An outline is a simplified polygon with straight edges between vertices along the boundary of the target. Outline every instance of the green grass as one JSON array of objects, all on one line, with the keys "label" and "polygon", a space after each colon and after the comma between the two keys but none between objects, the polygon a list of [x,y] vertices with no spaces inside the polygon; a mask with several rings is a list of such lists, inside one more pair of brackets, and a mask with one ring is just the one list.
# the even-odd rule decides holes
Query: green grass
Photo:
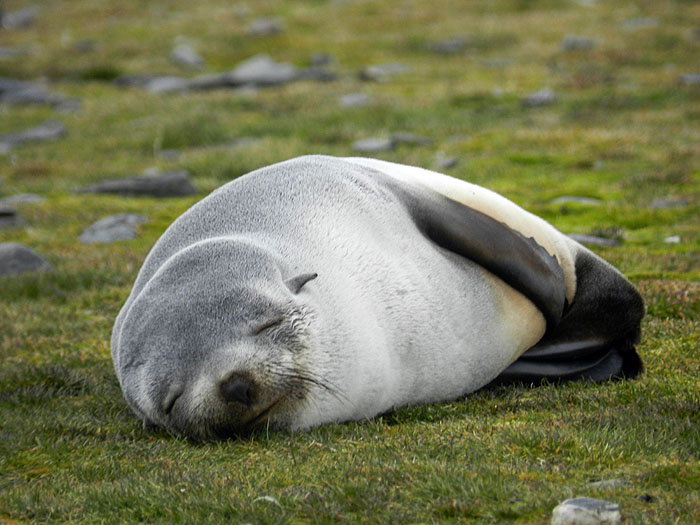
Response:
[{"label": "green grass", "polygon": [[[67,136],[56,142],[22,146],[0,160],[0,196],[29,192],[42,193],[47,202],[19,208],[27,227],[0,231],[0,241],[22,242],[45,255],[56,268],[55,273],[0,280],[0,522],[88,522],[380,523],[483,522],[548,523],[552,508],[564,498],[586,495],[618,502],[627,523],[691,523],[700,515],[700,135],[700,89],[678,83],[680,73],[698,72],[700,7],[689,1],[576,2],[551,0],[338,2],[310,0],[248,2],[248,13],[223,0],[90,2],[44,2],[34,27],[2,31],[2,46],[28,50],[24,56],[0,60],[0,75],[51,81],[51,88],[83,101],[80,113],[63,115],[45,107],[0,107],[0,133],[25,129],[55,117],[67,124]],[[352,141],[402,131],[431,137],[432,146],[402,146],[380,157],[432,168],[438,150],[461,160],[449,173],[499,191],[569,233],[621,232],[622,246],[596,250],[636,283],[648,304],[640,350],[648,371],[640,380],[599,385],[575,384],[489,389],[452,403],[406,408],[371,421],[327,426],[300,435],[261,431],[245,440],[200,444],[144,432],[122,399],[109,356],[111,326],[149,249],[171,221],[209,191],[255,168],[309,152],[351,156]],[[111,85],[119,73],[180,72],[167,58],[177,35],[189,37],[207,62],[207,72],[222,72],[258,52],[305,67],[314,51],[332,53],[340,80],[328,83],[300,82],[251,94],[222,91],[158,96]],[[106,178],[133,175],[151,167],[189,170],[201,195],[193,198],[160,200],[77,195],[71,190]],[[128,212],[149,216],[136,241],[84,246],[76,240],[84,228],[103,216]],[[360,82],[356,73],[363,66],[387,62],[407,63],[411,71],[379,83]],[[260,16],[281,17],[286,28],[280,35],[252,39],[245,35],[248,22]],[[541,108],[523,108],[521,98],[547,85],[560,96],[556,104]],[[460,54],[432,55],[429,44],[455,35],[470,42]],[[596,38],[599,46],[587,52],[563,52],[560,43],[569,34]],[[337,99],[355,91],[371,96],[367,107],[342,110]],[[653,211],[648,206],[659,197],[685,197],[688,207]],[[564,194],[601,199],[601,206],[548,204]],[[656,28],[625,29],[624,21],[642,17],[659,19]],[[608,489],[591,486],[591,480],[622,479],[626,483]],[[80,40],[95,40],[93,52],[75,50]],[[177,149],[181,156],[169,160],[159,156],[164,149]],[[21,0],[5,0],[6,11],[26,6]],[[678,245],[663,242],[672,235],[681,236]]]}]

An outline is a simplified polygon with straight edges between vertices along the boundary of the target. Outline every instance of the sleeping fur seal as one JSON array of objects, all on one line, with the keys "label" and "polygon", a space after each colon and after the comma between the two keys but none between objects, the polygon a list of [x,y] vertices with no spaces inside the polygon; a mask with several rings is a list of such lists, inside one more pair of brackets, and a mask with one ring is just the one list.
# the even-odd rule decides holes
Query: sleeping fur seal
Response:
[{"label": "sleeping fur seal", "polygon": [[227,438],[262,425],[291,430],[304,429],[325,423],[368,418],[400,406],[453,399],[494,382],[587,379],[598,381],[638,375],[643,366],[634,349],[644,309],[639,293],[616,269],[536,216],[487,189],[423,169],[369,159],[307,156],[260,169],[221,187],[178,218],[156,243],[139,273],[131,293],[116,320],[112,336],[112,356],[121,388],[130,406],[144,422],[194,439]]}]

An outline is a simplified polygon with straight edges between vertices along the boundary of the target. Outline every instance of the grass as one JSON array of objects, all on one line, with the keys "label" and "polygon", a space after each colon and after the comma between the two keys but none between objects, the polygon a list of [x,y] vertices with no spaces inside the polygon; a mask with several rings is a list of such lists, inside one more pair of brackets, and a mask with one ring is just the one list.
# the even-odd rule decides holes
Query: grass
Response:
[{"label": "grass", "polygon": [[[700,232],[699,89],[678,83],[680,73],[697,72],[699,6],[679,0],[581,3],[560,0],[384,1],[263,0],[244,8],[222,0],[90,2],[45,2],[32,28],[2,31],[2,46],[26,50],[23,56],[0,60],[0,75],[49,81],[52,89],[82,100],[82,111],[65,115],[41,106],[0,107],[0,133],[25,129],[55,117],[69,130],[61,141],[23,146],[0,158],[1,196],[36,191],[48,200],[19,208],[27,227],[0,231],[0,240],[21,242],[47,256],[56,272],[0,280],[0,522],[192,522],[311,523],[548,522],[553,507],[565,498],[583,495],[617,501],[627,523],[690,523],[700,515]],[[431,137],[432,146],[401,146],[381,158],[431,168],[439,151],[461,161],[448,173],[497,190],[569,233],[616,231],[625,239],[621,246],[596,250],[636,283],[648,304],[640,350],[648,372],[638,381],[597,385],[579,384],[500,388],[479,392],[456,402],[402,409],[371,421],[322,427],[300,435],[261,431],[245,440],[200,444],[143,432],[121,397],[108,353],[111,326],[149,249],[171,221],[209,191],[257,167],[309,152],[351,156],[352,141],[400,131]],[[167,58],[175,37],[188,36],[207,61],[207,72],[222,72],[257,53],[303,67],[317,50],[333,54],[339,79],[329,83],[300,82],[251,94],[216,91],[192,94],[152,95],[111,85],[119,74],[158,72],[181,74]],[[71,190],[106,178],[131,175],[152,167],[189,170],[200,193],[199,197],[162,200],[76,195]],[[83,229],[105,215],[138,212],[151,218],[134,241],[85,246],[76,241]],[[385,62],[404,62],[411,70],[385,82],[367,83],[357,78],[359,68]],[[263,15],[283,19],[285,32],[255,39],[245,35],[248,22]],[[551,107],[524,108],[521,98],[545,86],[560,97]],[[466,47],[455,55],[433,55],[429,44],[453,36],[465,37]],[[560,44],[565,35],[589,36],[599,43],[591,51],[563,52]],[[363,108],[340,109],[337,99],[351,92],[366,92],[371,102]],[[548,203],[565,194],[601,199],[600,206]],[[664,210],[649,209],[655,198],[685,197],[688,206]],[[638,30],[624,27],[626,20],[654,17],[659,23]],[[592,486],[591,480],[623,479],[611,489]],[[5,0],[7,11],[28,5],[20,0]],[[75,43],[93,40],[92,52],[80,51]],[[178,150],[177,158],[161,157],[164,149]],[[678,234],[679,244],[663,242]]]}]

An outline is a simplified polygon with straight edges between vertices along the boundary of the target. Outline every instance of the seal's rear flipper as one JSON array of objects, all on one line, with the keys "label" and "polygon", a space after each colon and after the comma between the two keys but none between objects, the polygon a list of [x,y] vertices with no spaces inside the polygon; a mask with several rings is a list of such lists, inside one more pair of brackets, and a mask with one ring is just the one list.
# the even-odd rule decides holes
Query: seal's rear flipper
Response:
[{"label": "seal's rear flipper", "polygon": [[634,287],[620,274],[601,259],[582,248],[576,256],[577,291],[573,300],[564,313],[561,322],[538,343],[522,355],[490,384],[519,383],[538,383],[544,379],[551,381],[590,380],[598,382],[619,378],[632,378],[643,372],[643,365],[635,350],[635,344],[639,341],[640,324],[644,311],[643,301]]}]

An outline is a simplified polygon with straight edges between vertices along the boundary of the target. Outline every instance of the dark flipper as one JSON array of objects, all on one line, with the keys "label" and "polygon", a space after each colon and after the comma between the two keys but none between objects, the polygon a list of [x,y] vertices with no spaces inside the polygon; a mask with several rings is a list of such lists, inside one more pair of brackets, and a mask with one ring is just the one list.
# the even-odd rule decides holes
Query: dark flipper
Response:
[{"label": "dark flipper", "polygon": [[436,244],[452,252],[475,262],[527,297],[543,314],[547,322],[548,332],[553,330],[560,321],[566,303],[564,274],[556,259],[532,238],[527,238],[511,228],[487,215],[435,192],[400,185],[390,182],[396,194],[402,198],[419,230]]},{"label": "dark flipper", "polygon": [[634,348],[639,339],[640,323],[644,313],[643,301],[633,286],[624,278],[590,253],[582,251],[577,255],[576,264],[577,290],[571,305],[565,312],[558,326],[502,373],[492,384],[515,383],[538,383],[544,379],[552,381],[585,379],[599,382],[617,378],[633,378],[643,371],[643,365]]}]

